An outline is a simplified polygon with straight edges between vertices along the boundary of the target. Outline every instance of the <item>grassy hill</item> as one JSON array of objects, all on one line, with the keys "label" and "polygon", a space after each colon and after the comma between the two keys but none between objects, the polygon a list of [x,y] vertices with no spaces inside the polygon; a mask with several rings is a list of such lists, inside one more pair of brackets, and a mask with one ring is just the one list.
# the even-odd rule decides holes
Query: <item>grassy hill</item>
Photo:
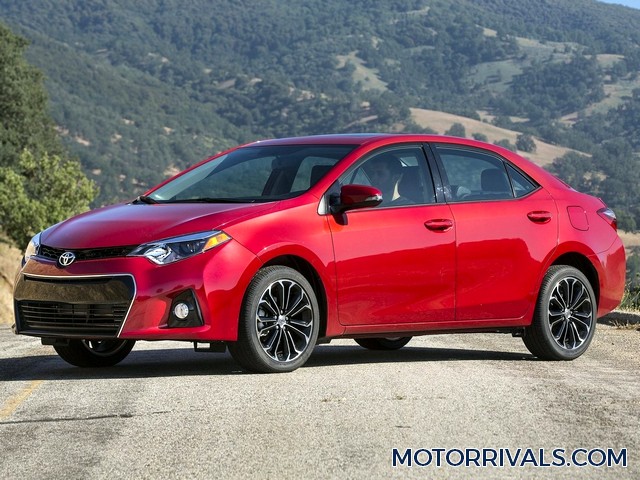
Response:
[{"label": "grassy hill", "polygon": [[[437,134],[445,134],[455,123],[460,124],[465,128],[466,134],[470,137],[474,134],[480,134],[485,136],[489,142],[494,143],[505,139],[515,146],[520,132],[496,126],[488,121],[482,121],[444,112],[415,108],[411,108],[411,119],[422,128],[434,130]],[[570,152],[586,154],[568,148],[550,144],[538,138],[534,138],[537,149],[533,152],[518,151],[519,154],[531,160],[541,166],[548,166],[557,158],[561,157]]]}]

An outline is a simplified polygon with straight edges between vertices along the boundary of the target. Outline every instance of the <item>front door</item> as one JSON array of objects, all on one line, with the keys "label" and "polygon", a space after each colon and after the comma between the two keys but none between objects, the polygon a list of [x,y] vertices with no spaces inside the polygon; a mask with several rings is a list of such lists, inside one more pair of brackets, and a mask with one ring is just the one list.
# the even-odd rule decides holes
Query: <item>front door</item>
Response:
[{"label": "front door", "polygon": [[374,152],[343,175],[339,180],[340,185],[351,184],[371,185],[383,191],[383,202],[377,207],[350,211],[329,218],[335,254],[339,318],[342,325],[387,325],[454,320],[455,268],[455,227],[448,204],[436,203],[432,178],[421,146],[405,146],[394,149]]}]

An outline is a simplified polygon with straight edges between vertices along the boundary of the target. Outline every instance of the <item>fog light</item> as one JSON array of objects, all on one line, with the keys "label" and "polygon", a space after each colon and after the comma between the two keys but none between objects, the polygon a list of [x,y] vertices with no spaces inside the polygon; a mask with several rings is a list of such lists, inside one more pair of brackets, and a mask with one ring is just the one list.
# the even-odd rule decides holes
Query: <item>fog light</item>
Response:
[{"label": "fog light", "polygon": [[161,326],[163,328],[186,328],[203,326],[204,324],[198,302],[193,291],[189,289],[183,291],[174,297],[171,304],[166,324]]},{"label": "fog light", "polygon": [[189,314],[189,306],[185,303],[181,302],[177,304],[176,304],[173,310],[174,315],[179,319],[182,320],[186,319]]}]

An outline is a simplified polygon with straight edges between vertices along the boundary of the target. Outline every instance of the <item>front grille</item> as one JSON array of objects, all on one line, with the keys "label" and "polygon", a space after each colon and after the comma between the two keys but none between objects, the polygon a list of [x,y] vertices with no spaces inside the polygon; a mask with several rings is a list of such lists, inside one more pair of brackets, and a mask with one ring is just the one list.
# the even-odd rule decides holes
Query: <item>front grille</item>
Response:
[{"label": "front grille", "polygon": [[63,249],[51,247],[44,245],[40,245],[38,255],[49,259],[56,260],[65,252],[70,251],[76,255],[76,261],[89,260],[93,260],[109,258],[123,257],[132,252],[135,246],[108,247],[104,248],[86,249]]},{"label": "front grille", "polygon": [[100,304],[73,304],[54,302],[40,302],[24,301],[18,303],[18,313],[21,320],[21,327],[26,330],[61,334],[74,336],[78,335],[90,337],[116,337],[129,307],[127,303],[106,305]]},{"label": "front grille", "polygon": [[16,311],[16,326],[19,333],[40,336],[55,336],[73,338],[112,338],[116,337],[124,321],[135,294],[135,286],[133,278],[129,275],[121,275],[109,277],[40,277],[21,275],[17,282],[14,294]]}]

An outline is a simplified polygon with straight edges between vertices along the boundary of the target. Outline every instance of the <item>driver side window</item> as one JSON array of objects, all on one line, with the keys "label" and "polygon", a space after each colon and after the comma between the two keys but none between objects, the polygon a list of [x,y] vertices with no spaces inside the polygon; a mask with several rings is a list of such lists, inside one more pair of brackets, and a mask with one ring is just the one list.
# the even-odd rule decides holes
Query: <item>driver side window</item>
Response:
[{"label": "driver side window", "polygon": [[350,184],[373,186],[381,191],[383,199],[380,207],[389,207],[435,203],[435,192],[424,154],[420,146],[394,148],[376,152],[348,171],[339,180],[340,186]]}]

